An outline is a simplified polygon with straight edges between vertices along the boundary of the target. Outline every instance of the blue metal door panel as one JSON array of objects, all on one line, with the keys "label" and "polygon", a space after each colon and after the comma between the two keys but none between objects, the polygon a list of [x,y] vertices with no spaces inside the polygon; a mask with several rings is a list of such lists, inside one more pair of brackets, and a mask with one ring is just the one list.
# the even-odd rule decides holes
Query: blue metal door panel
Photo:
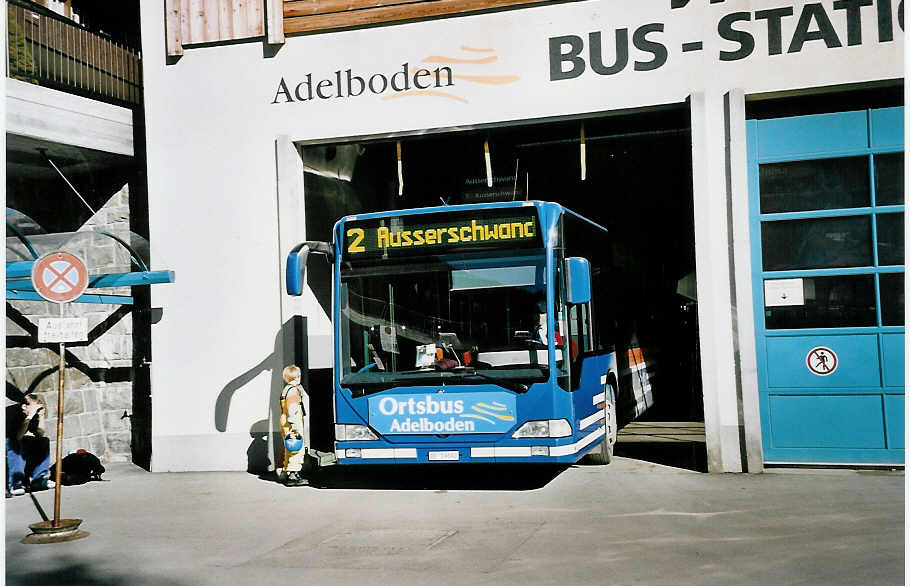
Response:
[{"label": "blue metal door panel", "polygon": [[887,387],[903,387],[905,374],[905,355],[904,348],[905,342],[903,333],[888,333],[882,335],[882,350],[884,378],[884,385]]},{"label": "blue metal door panel", "polygon": [[837,152],[868,147],[868,137],[866,123],[867,112],[862,111],[837,114],[826,114],[814,116],[805,116],[761,121],[761,132],[758,145],[760,158],[772,158],[790,155],[804,155],[813,153]]},{"label": "blue metal door panel", "polygon": [[[760,409],[764,455],[766,463],[902,464],[904,460],[904,337],[902,300],[896,303],[894,289],[883,287],[890,273],[904,274],[904,260],[879,254],[891,247],[903,247],[903,240],[891,233],[877,233],[890,222],[889,214],[904,212],[903,185],[890,154],[903,150],[903,107],[746,122],[749,165],[750,230]],[[810,268],[775,270],[763,268],[762,229],[778,222],[823,220],[843,216],[866,216],[872,228],[870,242],[829,229],[825,242],[838,242],[849,237],[873,252],[871,260],[848,266],[822,261]],[[813,279],[816,285],[828,278],[838,280],[842,292],[848,283],[874,283],[874,294],[849,292],[836,298],[829,287],[828,296],[793,300],[794,310],[771,310],[780,300],[765,300],[765,281],[779,279]],[[867,185],[861,176],[841,174],[823,162],[833,157],[866,158],[869,169]],[[809,351],[821,346],[829,349],[837,356],[837,368],[827,373],[810,371]],[[798,173],[788,185],[781,175],[788,169],[814,169],[827,174],[824,181],[800,182]],[[773,206],[761,211],[761,190],[767,186]],[[868,194],[867,203],[847,198],[837,199],[839,193]],[[832,208],[831,201],[851,202],[845,208]],[[817,197],[817,207],[806,206],[808,197]],[[790,316],[786,321],[769,321],[779,315]],[[801,161],[801,167],[787,167],[791,161]],[[828,366],[833,356],[828,353],[822,363]],[[885,201],[888,207],[877,207],[876,201]],[[881,297],[890,294],[886,307]]]},{"label": "blue metal door panel", "polygon": [[904,449],[905,412],[905,399],[903,395],[890,395],[885,395],[885,409],[887,432],[887,439],[889,448]]},{"label": "blue metal door panel", "polygon": [[883,412],[881,395],[770,395],[771,421],[771,448],[863,448],[885,448]]},{"label": "blue metal door panel", "polygon": [[[839,387],[878,387],[880,383],[880,373],[877,335],[863,335],[769,337],[767,343],[768,387],[773,388],[784,387],[826,388]],[[807,364],[810,351],[818,347],[825,347],[833,351],[837,358],[836,366],[831,374],[824,375],[814,374]]]},{"label": "blue metal door panel", "polygon": [[904,129],[904,115],[903,108],[899,107],[889,108],[874,110],[870,113],[870,135],[872,147],[903,147]]}]

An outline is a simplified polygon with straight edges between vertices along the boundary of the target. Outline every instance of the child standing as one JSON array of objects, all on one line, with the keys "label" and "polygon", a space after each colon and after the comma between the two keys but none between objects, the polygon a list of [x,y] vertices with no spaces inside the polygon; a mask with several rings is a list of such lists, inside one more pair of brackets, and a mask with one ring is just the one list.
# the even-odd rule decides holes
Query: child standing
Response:
[{"label": "child standing", "polygon": [[301,369],[295,365],[290,365],[283,370],[283,379],[286,384],[281,394],[280,403],[281,412],[280,419],[280,426],[284,443],[284,457],[285,485],[290,486],[306,485],[307,481],[300,476],[306,452],[304,445],[304,420],[305,410],[303,404],[303,389],[301,385]]}]

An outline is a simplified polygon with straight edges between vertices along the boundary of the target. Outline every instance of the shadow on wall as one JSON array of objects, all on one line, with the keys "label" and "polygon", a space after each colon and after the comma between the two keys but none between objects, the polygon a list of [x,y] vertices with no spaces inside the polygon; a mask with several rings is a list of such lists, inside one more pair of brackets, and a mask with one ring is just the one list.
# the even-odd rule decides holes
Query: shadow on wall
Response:
[{"label": "shadow on wall", "polygon": [[279,432],[275,430],[280,416],[280,395],[285,383],[282,377],[282,371],[293,359],[294,322],[290,320],[283,324],[275,337],[272,352],[256,364],[227,383],[221,391],[216,401],[214,416],[216,429],[220,432],[226,431],[230,407],[235,394],[266,370],[271,373],[268,406],[263,410],[267,417],[253,423],[249,431],[251,442],[247,450],[248,462],[247,471],[254,474],[266,473],[271,463],[280,461],[282,444]]}]

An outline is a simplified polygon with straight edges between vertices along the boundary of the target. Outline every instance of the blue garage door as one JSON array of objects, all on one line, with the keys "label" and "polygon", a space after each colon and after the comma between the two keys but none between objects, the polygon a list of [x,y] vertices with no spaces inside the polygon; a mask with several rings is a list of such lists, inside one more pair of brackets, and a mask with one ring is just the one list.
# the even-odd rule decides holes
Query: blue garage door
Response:
[{"label": "blue garage door", "polygon": [[766,120],[748,120],[751,241],[763,446],[766,463],[904,463],[904,220],[903,107]]}]

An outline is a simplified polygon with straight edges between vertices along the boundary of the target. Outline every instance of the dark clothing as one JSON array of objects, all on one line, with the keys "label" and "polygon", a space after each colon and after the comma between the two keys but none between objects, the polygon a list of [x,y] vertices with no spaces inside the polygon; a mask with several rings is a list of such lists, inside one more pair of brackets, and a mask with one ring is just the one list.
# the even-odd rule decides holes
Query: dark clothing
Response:
[{"label": "dark clothing", "polygon": [[49,474],[50,458],[50,443],[48,438],[38,434],[38,416],[33,417],[28,427],[27,434],[20,439],[16,437],[25,417],[20,404],[7,406],[6,415],[7,475],[7,492],[15,486],[26,486],[34,479]]},{"label": "dark clothing", "polygon": [[11,490],[15,486],[28,486],[34,479],[44,476],[49,476],[50,458],[50,443],[47,437],[24,436],[20,441],[13,438],[7,438],[7,490]]},{"label": "dark clothing", "polygon": [[[17,403],[6,407],[6,437],[15,439],[19,429],[25,419],[25,414],[22,410],[21,404]],[[26,432],[38,436],[38,417],[33,417]]]}]

